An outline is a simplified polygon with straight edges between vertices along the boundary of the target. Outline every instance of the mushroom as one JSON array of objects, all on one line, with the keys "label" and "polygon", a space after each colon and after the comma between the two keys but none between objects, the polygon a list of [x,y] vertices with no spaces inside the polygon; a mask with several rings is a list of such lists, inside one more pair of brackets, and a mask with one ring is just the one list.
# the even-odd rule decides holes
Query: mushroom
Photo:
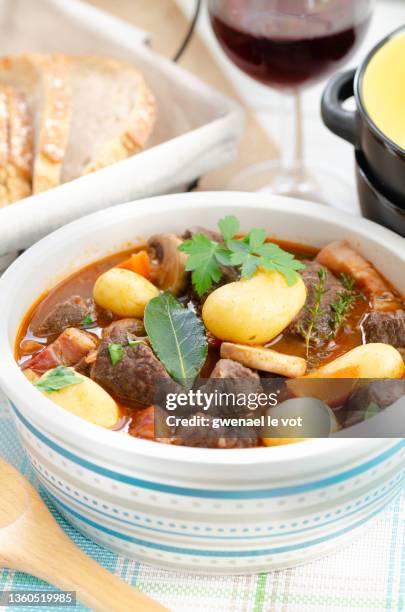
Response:
[{"label": "mushroom", "polygon": [[290,355],[280,353],[268,348],[235,344],[227,342],[223,342],[220,349],[221,358],[237,361],[245,366],[259,370],[277,374],[291,378],[301,377],[305,374],[307,366],[305,359]]},{"label": "mushroom", "polygon": [[172,294],[177,295],[186,287],[188,276],[185,267],[186,267],[187,255],[179,251],[178,246],[183,242],[176,235],[168,233],[154,235],[150,238],[147,243],[149,254],[153,263],[153,282],[160,288],[171,292]]}]

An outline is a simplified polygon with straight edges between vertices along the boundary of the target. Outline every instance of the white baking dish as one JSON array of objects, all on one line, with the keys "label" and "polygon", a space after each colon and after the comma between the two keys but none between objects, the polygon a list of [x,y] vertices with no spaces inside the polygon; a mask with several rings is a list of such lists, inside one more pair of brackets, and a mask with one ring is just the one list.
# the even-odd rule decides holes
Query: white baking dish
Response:
[{"label": "white baking dish", "polygon": [[158,117],[148,150],[94,174],[83,177],[45,193],[24,200],[0,210],[0,255],[27,247],[56,228],[76,218],[109,206],[147,196],[179,190],[202,175],[231,160],[235,154],[244,116],[235,104],[171,62],[151,52],[143,43],[147,37],[144,33],[104,13],[75,0],[0,0],[0,55],[32,51],[61,51],[73,54],[92,54],[110,57],[135,64],[143,71],[156,96],[158,105]]}]

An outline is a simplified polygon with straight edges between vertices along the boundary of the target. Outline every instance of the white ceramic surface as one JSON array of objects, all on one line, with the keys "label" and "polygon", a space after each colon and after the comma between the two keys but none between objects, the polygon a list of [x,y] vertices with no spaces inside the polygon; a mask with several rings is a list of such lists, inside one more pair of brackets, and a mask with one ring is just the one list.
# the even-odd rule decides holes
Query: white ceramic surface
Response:
[{"label": "white ceramic surface", "polygon": [[350,439],[318,440],[284,447],[231,450],[193,449],[159,444],[100,429],[60,409],[31,386],[13,361],[13,344],[22,317],[41,292],[81,266],[159,230],[181,232],[188,226],[202,224],[212,228],[223,214],[237,214],[243,229],[264,226],[268,234],[318,246],[334,239],[346,238],[375,264],[392,283],[405,293],[404,263],[405,259],[404,239],[368,221],[305,202],[249,194],[227,193],[194,193],[159,197],[110,209],[68,225],[35,245],[14,263],[0,281],[0,384],[14,407],[18,431],[39,478],[60,509],[83,532],[109,548],[152,564],[207,573],[251,573],[295,565],[325,555],[351,539],[396,496],[403,484],[405,461],[405,441],[401,439]]}]

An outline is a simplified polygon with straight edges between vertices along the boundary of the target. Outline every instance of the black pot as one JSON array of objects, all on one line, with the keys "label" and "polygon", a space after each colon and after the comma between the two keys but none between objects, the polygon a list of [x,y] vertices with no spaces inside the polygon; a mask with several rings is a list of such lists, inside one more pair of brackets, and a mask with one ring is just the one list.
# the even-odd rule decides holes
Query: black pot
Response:
[{"label": "black pot", "polygon": [[[364,74],[370,61],[377,51],[391,39],[405,30],[403,26],[383,40],[371,51],[357,70],[352,70],[335,75],[328,84],[322,99],[322,117],[325,124],[333,133],[351,143],[364,154],[369,167],[387,194],[395,199],[402,199],[405,207],[405,150],[391,140],[381,132],[368,115],[362,100],[362,87]],[[343,103],[354,95],[356,102],[357,110],[349,111],[343,108]]]},{"label": "black pot", "polygon": [[405,209],[399,206],[384,194],[382,186],[378,184],[372,176],[364,156],[360,151],[356,151],[356,172],[357,186],[360,204],[363,216],[384,226],[392,230],[405,237]]}]

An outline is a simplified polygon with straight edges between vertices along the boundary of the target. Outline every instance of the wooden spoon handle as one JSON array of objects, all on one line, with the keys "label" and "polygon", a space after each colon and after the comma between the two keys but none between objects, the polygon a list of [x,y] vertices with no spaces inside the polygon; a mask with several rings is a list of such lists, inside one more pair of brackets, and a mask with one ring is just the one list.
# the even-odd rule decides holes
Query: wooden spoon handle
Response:
[{"label": "wooden spoon handle", "polygon": [[52,584],[63,590],[76,591],[78,598],[92,610],[103,612],[119,612],[132,610],[149,612],[162,612],[165,608],[114,576],[78,548],[68,537],[57,523],[36,491],[17,471],[0,461],[0,478],[2,497],[0,497],[0,562],[1,566],[22,571],[31,574]]},{"label": "wooden spoon handle", "polygon": [[143,594],[137,589],[130,586],[109,572],[83,552],[69,540],[61,529],[50,529],[48,540],[42,535],[40,547],[29,547],[17,555],[13,554],[12,564],[13,568],[33,575],[54,585],[62,590],[75,591],[79,600],[93,610],[103,612],[121,612],[125,610],[133,610],[149,612],[162,612],[165,608]]},{"label": "wooden spoon handle", "polygon": [[50,530],[49,539],[45,540],[43,535],[40,548],[28,548],[17,555],[13,554],[12,564],[13,568],[33,575],[54,585],[62,590],[75,591],[79,600],[93,610],[103,612],[121,612],[125,610],[133,610],[149,612],[162,612],[165,608],[143,594],[137,589],[130,586],[109,572],[83,552],[69,540],[59,528]]}]

